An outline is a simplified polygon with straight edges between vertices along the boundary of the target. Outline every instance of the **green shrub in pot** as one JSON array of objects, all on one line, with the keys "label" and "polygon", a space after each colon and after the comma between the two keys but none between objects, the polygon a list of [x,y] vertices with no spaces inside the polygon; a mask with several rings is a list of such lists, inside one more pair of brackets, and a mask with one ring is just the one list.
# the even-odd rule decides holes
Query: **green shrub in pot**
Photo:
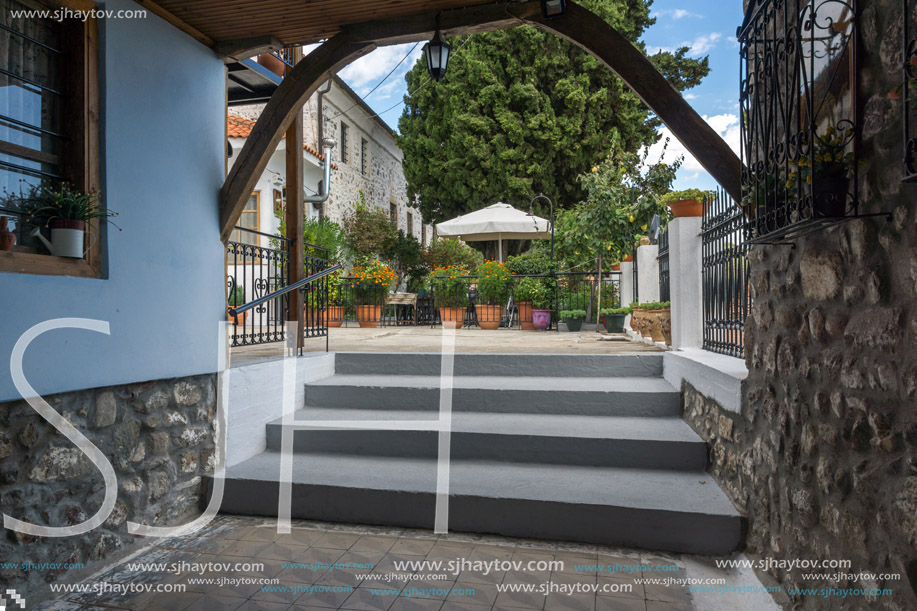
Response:
[{"label": "green shrub in pot", "polygon": [[587,312],[581,309],[574,309],[572,310],[564,310],[560,312],[560,317],[561,321],[566,323],[568,331],[572,332],[576,332],[580,331]]},{"label": "green shrub in pot", "polygon": [[613,308],[603,309],[600,311],[607,333],[622,333],[626,316],[632,313],[630,306],[625,308]]}]

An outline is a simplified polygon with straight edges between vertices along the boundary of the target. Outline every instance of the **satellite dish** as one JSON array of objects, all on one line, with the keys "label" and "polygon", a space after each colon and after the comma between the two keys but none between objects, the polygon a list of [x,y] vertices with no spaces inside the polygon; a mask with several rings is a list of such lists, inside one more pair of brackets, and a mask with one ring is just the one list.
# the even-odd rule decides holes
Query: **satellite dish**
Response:
[{"label": "satellite dish", "polygon": [[649,233],[650,244],[657,244],[660,231],[660,218],[658,214],[655,214],[651,222]]}]

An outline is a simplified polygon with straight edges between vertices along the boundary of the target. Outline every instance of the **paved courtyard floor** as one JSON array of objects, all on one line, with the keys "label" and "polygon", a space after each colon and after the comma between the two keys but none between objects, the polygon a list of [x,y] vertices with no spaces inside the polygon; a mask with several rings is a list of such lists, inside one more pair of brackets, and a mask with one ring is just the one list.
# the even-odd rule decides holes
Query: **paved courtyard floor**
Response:
[{"label": "paved courtyard floor", "polygon": [[[550,331],[526,331],[511,329],[488,330],[462,328],[456,331],[456,351],[463,353],[520,353],[543,354],[603,354],[659,352],[660,348],[647,344],[633,342],[625,334],[607,334],[584,330],[577,333]],[[331,328],[328,340],[329,349],[334,352],[440,352],[442,344],[442,329],[438,327],[392,326],[372,329],[355,327]],[[248,359],[282,354],[283,347],[281,343],[233,348],[233,359]],[[325,341],[323,337],[306,339],[305,351],[325,351]]]},{"label": "paved courtyard floor", "polygon": [[37,607],[45,611],[99,611],[106,609],[137,611],[316,611],[334,609],[358,611],[520,611],[527,610],[618,611],[702,611],[766,608],[747,597],[734,606],[728,597],[697,599],[684,586],[644,585],[637,580],[648,578],[722,577],[732,583],[735,577],[715,568],[711,559],[588,545],[460,534],[436,535],[427,531],[294,521],[292,534],[277,534],[275,520],[221,515],[196,535],[164,539],[76,583],[89,591],[62,595]]}]

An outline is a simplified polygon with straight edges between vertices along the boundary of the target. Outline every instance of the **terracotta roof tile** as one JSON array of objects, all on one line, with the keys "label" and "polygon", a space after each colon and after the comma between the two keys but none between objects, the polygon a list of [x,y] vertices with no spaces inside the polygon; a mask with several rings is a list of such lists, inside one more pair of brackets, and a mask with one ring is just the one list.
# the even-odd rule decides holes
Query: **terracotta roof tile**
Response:
[{"label": "terracotta roof tile", "polygon": [[[227,120],[227,135],[231,138],[247,138],[251,133],[252,129],[255,125],[255,121],[232,115],[228,115]],[[321,161],[324,161],[324,156],[307,144],[303,144],[303,149]],[[340,169],[333,162],[331,167],[336,170]]]}]

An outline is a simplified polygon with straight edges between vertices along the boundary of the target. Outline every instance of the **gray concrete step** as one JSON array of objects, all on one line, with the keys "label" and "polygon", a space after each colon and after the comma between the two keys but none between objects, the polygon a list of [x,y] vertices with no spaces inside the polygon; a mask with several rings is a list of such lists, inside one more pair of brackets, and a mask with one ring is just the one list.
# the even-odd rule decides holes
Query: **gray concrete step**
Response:
[{"label": "gray concrete step", "polygon": [[[740,542],[742,520],[728,499],[706,473],[458,460],[451,461],[449,516],[450,530],[558,540],[581,541],[676,552],[720,555],[732,552]],[[293,454],[292,516],[296,518],[423,528],[433,527],[437,468],[435,459],[315,454]],[[221,511],[247,515],[277,516],[280,453],[267,451],[229,469]]]},{"label": "gray concrete step", "polygon": [[[453,413],[451,427],[451,455],[453,459],[471,459],[550,464],[704,471],[706,462],[706,444],[679,418],[608,417],[541,414],[502,414],[471,412]],[[293,451],[311,453],[424,458],[436,458],[438,448],[437,413],[418,410],[390,410],[326,408],[309,408],[294,413],[295,421],[315,423],[315,429],[294,431]],[[282,419],[267,424],[267,446],[269,450],[281,450]],[[398,427],[402,430],[377,430],[374,426]]]},{"label": "gray concrete step", "polygon": [[[662,377],[662,354],[476,354],[454,354],[454,376],[504,376],[549,377],[565,375],[580,377]],[[389,375],[398,376],[406,374],[436,376],[440,375],[442,358],[440,353],[345,353],[337,352],[335,356],[335,371],[341,374],[366,375]]]},{"label": "gray concrete step", "polygon": [[[663,379],[654,377],[556,377],[534,376],[457,376],[452,379],[453,388],[453,410],[471,412],[653,417],[678,417],[680,409],[680,393]],[[441,376],[403,375],[368,375],[336,374],[330,377],[310,383],[305,387],[305,404],[333,408],[400,410],[439,410]]]}]

